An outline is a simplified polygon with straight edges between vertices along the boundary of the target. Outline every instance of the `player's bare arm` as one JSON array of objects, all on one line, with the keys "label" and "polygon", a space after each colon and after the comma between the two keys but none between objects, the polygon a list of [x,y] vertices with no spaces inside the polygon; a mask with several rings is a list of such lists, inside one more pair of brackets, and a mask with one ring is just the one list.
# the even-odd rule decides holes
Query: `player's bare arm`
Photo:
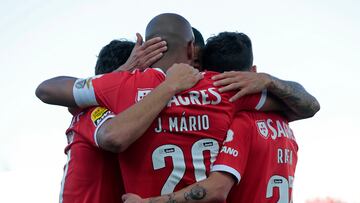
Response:
[{"label": "player's bare arm", "polygon": [[234,178],[230,174],[221,172],[212,172],[207,179],[193,184],[176,192],[166,195],[144,199],[137,195],[129,193],[122,196],[122,200],[123,198],[124,203],[217,203],[217,202],[221,203],[225,202],[228,194],[235,182]]},{"label": "player's bare arm", "polygon": [[[79,79],[74,77],[64,76],[59,76],[43,81],[37,88],[35,93],[38,98],[45,103],[50,104],[63,106],[68,107],[78,107],[75,101],[73,94],[73,88],[85,86],[85,85],[89,86],[91,79]],[[116,71],[123,71],[132,70],[136,67],[143,68],[149,66],[158,60],[162,57],[162,53],[167,50],[166,42],[161,39],[160,37],[156,37],[147,41],[143,43],[141,35],[137,33],[137,41],[133,50],[131,54],[126,63],[119,67]]]},{"label": "player's bare arm", "polygon": [[194,86],[203,76],[198,70],[186,64],[174,64],[166,73],[167,75],[165,81],[163,82],[142,100],[118,115],[114,118],[104,123],[99,129],[96,136],[100,147],[107,150],[115,152],[122,152],[142,135],[148,128],[161,111],[167,104],[170,99],[176,94]]},{"label": "player's bare arm", "polygon": [[213,79],[217,81],[213,84],[216,86],[223,86],[222,88],[218,88],[220,92],[224,92],[234,90],[239,90],[239,92],[232,97],[231,100],[235,100],[245,95],[262,91],[263,89],[267,89],[270,93],[283,102],[291,110],[286,112],[285,112],[287,116],[290,121],[302,119],[311,117],[315,115],[320,109],[320,105],[316,98],[306,91],[303,86],[296,82],[288,81],[281,80],[275,77],[265,73],[245,72],[231,71],[233,72],[227,72],[214,76]]},{"label": "player's bare arm", "polygon": [[77,79],[77,78],[66,76],[60,76],[58,77],[52,78],[44,81],[38,86],[35,93],[38,98],[45,103],[49,104],[65,106],[66,107],[77,107],[75,100],[73,96],[73,91],[72,91],[74,84]]}]

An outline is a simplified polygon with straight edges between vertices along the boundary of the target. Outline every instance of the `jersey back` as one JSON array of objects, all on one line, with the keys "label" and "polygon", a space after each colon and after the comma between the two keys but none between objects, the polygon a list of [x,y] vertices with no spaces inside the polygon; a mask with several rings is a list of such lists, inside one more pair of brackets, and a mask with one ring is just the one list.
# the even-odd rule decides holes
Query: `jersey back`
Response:
[{"label": "jersey back", "polygon": [[212,171],[224,171],[233,174],[240,183],[232,188],[229,194],[227,202],[245,202],[278,202],[285,203],[292,202],[292,190],[295,170],[297,162],[297,155],[298,147],[293,132],[289,127],[287,120],[275,113],[252,112],[242,112],[237,115],[232,124],[223,145]]},{"label": "jersey back", "polygon": [[[264,98],[259,94],[245,97],[234,103],[229,102],[232,93],[220,94],[212,84],[211,76],[216,73],[204,73],[204,78],[194,87],[175,96],[169,101],[167,106],[158,116],[143,136],[128,148],[125,152],[120,155],[120,164],[126,192],[136,193],[143,197],[147,197],[170,193],[198,181],[206,178],[219,150],[219,145],[225,137],[235,111],[239,109],[254,109]],[[124,73],[109,74],[97,79],[92,80],[97,102],[118,113],[138,102],[165,79],[165,75],[155,69],[148,69],[144,72]]]},{"label": "jersey back", "polygon": [[68,145],[65,150],[68,157],[68,161],[64,169],[64,176],[62,182],[60,196],[60,202],[66,203],[75,202],[94,203],[103,202],[116,203],[121,202],[121,195],[124,194],[117,155],[103,150],[97,147],[96,141],[94,138],[94,133],[103,121],[114,116],[111,112],[104,108],[100,107],[95,107],[82,112],[73,117],[71,125],[66,132],[68,139]]}]

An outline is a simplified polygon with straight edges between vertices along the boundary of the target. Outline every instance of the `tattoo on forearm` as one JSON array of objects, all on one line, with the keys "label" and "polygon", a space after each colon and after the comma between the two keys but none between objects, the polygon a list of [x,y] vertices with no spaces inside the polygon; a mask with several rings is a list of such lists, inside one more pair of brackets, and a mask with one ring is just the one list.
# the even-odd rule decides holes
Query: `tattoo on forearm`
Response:
[{"label": "tattoo on forearm", "polygon": [[185,200],[201,200],[206,197],[206,192],[205,188],[204,188],[199,185],[195,185],[197,186],[192,187],[190,191],[189,192],[185,192],[184,195]]},{"label": "tattoo on forearm", "polygon": [[165,203],[176,203],[176,200],[174,199],[175,195],[176,194],[172,193],[167,195],[168,197],[168,201]]},{"label": "tattoo on forearm", "polygon": [[271,92],[285,103],[291,108],[299,115],[312,115],[316,113],[319,109],[319,105],[316,99],[310,94],[299,84],[295,82],[287,81],[283,81],[274,77],[272,77],[273,83],[274,84],[272,88],[271,87]]},{"label": "tattoo on forearm", "polygon": [[149,203],[159,203],[163,202],[168,203],[177,203],[177,201],[175,199],[175,194],[173,193],[166,195],[156,198],[151,198],[149,199]]},{"label": "tattoo on forearm", "polygon": [[[206,195],[206,191],[205,188],[204,188],[199,185],[194,185],[196,186],[192,187],[190,191],[184,193],[184,197],[186,201],[195,200],[200,200],[204,199]],[[149,201],[149,203],[163,203],[161,202],[170,203],[177,203],[176,199],[175,198],[175,193],[171,193],[171,194],[161,196],[161,197],[154,198],[150,198]]]}]

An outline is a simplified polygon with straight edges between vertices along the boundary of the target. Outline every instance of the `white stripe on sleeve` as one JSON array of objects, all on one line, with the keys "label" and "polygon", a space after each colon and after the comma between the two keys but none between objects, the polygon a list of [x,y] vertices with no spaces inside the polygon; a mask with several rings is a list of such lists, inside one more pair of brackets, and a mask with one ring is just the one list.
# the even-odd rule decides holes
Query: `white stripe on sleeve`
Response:
[{"label": "white stripe on sleeve", "polygon": [[83,108],[91,106],[97,106],[98,104],[96,100],[95,94],[93,86],[91,82],[92,78],[87,78],[89,79],[77,79],[74,84],[73,89],[73,95],[76,103],[79,107]]},{"label": "white stripe on sleeve", "polygon": [[104,122],[111,118],[115,117],[115,115],[112,115],[112,114],[108,116],[101,121],[96,128],[93,136],[94,138],[95,143],[97,147],[100,147],[98,143],[98,139],[97,135],[98,129],[102,126]]},{"label": "white stripe on sleeve", "polygon": [[261,97],[256,107],[255,108],[256,110],[260,110],[263,106],[264,105],[267,98],[267,89],[266,89],[262,90],[262,92]]},{"label": "white stripe on sleeve", "polygon": [[211,172],[216,172],[214,171],[222,172],[226,172],[231,174],[236,177],[237,181],[237,183],[239,183],[241,179],[241,176],[239,172],[233,168],[226,165],[215,165],[211,168]]}]

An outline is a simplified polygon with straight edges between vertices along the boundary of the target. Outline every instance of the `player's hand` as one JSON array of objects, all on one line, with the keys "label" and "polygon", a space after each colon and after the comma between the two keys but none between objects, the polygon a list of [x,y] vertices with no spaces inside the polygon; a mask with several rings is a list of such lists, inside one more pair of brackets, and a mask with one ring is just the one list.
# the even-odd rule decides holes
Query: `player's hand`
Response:
[{"label": "player's hand", "polygon": [[245,95],[260,92],[265,89],[268,88],[271,82],[271,76],[267,74],[263,73],[248,72],[238,71],[232,71],[228,72],[225,72],[221,74],[212,77],[213,80],[217,80],[214,82],[214,86],[224,86],[219,88],[219,92],[225,92],[235,90],[240,90],[229,100],[232,102],[236,100]]},{"label": "player's hand", "polygon": [[125,203],[145,203],[148,202],[144,199],[143,199],[138,195],[131,193],[126,193],[128,194],[124,194],[122,197],[122,201]]},{"label": "player's hand", "polygon": [[203,78],[203,74],[199,72],[200,71],[187,64],[181,63],[179,64],[174,64],[167,70],[165,83],[175,90],[176,93],[186,90],[194,86],[199,80]]},{"label": "player's hand", "polygon": [[167,51],[166,41],[162,40],[160,37],[156,37],[144,42],[142,36],[138,33],[136,33],[137,39],[136,43],[127,61],[121,66],[117,69],[114,71],[131,71],[135,69],[135,68],[139,69],[143,69],[148,67],[150,66],[157,61],[163,56],[163,52]]}]

